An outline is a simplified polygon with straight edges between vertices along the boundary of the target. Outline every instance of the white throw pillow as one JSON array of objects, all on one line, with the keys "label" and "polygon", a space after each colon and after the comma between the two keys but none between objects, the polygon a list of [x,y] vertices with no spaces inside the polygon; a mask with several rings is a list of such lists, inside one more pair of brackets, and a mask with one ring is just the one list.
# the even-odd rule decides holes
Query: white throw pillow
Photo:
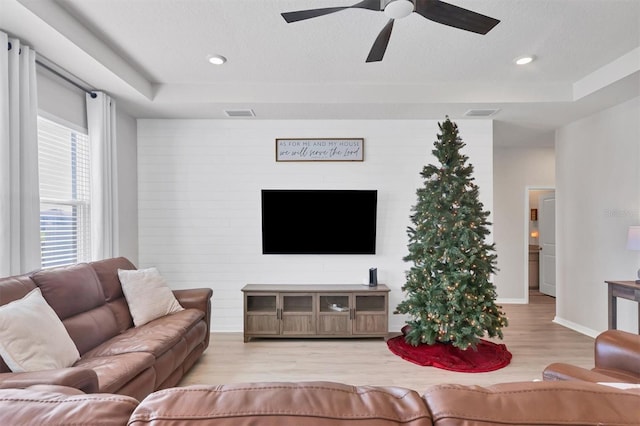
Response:
[{"label": "white throw pillow", "polygon": [[36,288],[23,297],[0,307],[0,354],[11,371],[16,372],[36,371],[63,368],[71,366],[81,357],[78,351],[62,322],[51,307],[42,296],[40,289]]},{"label": "white throw pillow", "polygon": [[165,281],[156,268],[147,268],[149,269],[127,270],[118,269],[118,275],[121,283],[122,289],[135,325],[136,327],[140,326],[160,317],[185,309],[180,305]]}]

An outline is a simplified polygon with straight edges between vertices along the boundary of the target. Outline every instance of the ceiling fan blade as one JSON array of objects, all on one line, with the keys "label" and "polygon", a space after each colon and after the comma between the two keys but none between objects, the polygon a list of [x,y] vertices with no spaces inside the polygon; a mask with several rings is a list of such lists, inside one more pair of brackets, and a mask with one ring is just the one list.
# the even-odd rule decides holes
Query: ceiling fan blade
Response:
[{"label": "ceiling fan blade", "polygon": [[347,7],[333,7],[331,8],[327,8],[306,10],[290,12],[281,13],[282,17],[286,20],[287,23],[290,23],[317,17],[340,11],[349,8]]},{"label": "ceiling fan blade", "polygon": [[439,0],[416,0],[416,5],[415,12],[430,20],[449,26],[483,35],[487,33],[501,21]]},{"label": "ceiling fan blade", "polygon": [[370,10],[381,11],[381,1],[379,0],[364,0],[350,7],[353,8],[357,8],[366,9]]},{"label": "ceiling fan blade", "polygon": [[351,6],[325,8],[305,10],[281,13],[286,22],[290,23],[308,19],[326,15],[350,8],[359,8],[380,11],[380,0],[364,0]]},{"label": "ceiling fan blade", "polygon": [[390,19],[389,21],[381,31],[377,37],[372,47],[366,60],[366,62],[377,62],[382,60],[389,42],[394,22],[394,19]]}]

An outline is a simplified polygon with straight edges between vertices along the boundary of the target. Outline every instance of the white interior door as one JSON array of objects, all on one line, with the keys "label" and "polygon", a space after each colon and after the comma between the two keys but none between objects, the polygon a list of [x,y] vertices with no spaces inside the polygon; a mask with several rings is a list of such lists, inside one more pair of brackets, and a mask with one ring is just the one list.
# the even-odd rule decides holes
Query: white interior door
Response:
[{"label": "white interior door", "polygon": [[545,294],[556,297],[556,261],[555,228],[555,191],[545,191],[539,195],[539,234],[540,248],[539,267],[540,291]]}]

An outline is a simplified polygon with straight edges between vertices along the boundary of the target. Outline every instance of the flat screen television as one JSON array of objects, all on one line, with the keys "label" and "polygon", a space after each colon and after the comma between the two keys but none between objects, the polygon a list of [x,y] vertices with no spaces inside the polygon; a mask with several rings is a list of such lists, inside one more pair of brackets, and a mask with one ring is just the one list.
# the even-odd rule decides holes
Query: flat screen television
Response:
[{"label": "flat screen television", "polygon": [[377,190],[297,190],[263,189],[261,194],[262,216],[262,246],[263,254],[376,254],[376,244]]}]

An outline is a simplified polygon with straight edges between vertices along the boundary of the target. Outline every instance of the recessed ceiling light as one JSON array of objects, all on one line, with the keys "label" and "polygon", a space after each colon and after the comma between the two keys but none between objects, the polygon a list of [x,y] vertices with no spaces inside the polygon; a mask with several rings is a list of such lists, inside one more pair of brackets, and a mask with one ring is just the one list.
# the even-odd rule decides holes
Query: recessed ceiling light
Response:
[{"label": "recessed ceiling light", "polygon": [[519,65],[525,65],[531,63],[535,58],[536,57],[532,55],[528,55],[526,56],[522,56],[515,59],[514,62]]},{"label": "recessed ceiling light", "polygon": [[220,55],[211,55],[208,57],[208,61],[212,64],[216,65],[220,65],[224,64],[227,60],[224,56]]}]

